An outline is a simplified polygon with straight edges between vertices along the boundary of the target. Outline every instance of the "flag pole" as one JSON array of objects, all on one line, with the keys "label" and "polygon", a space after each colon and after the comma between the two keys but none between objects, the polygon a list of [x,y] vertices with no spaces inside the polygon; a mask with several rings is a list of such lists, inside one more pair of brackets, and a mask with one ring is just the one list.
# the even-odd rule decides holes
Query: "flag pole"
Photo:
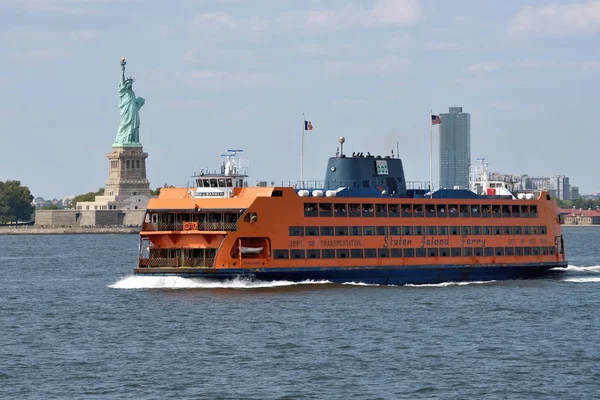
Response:
[{"label": "flag pole", "polygon": [[433,118],[432,110],[430,110],[430,116],[429,120],[430,130],[430,142],[429,163],[429,176],[430,180],[429,182],[430,198],[432,198],[432,130],[433,122],[432,118]]},{"label": "flag pole", "polygon": [[303,164],[304,144],[304,137],[306,121],[305,115],[303,112],[302,130],[302,134],[301,132],[302,137],[301,142],[301,164],[300,179],[302,186],[303,184]]}]

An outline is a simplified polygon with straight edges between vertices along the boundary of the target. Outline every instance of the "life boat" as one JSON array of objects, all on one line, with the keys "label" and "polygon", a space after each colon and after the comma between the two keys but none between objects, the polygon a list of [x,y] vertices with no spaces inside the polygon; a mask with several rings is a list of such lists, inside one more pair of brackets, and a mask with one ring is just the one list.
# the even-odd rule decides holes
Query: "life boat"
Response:
[{"label": "life boat", "polygon": [[242,246],[240,249],[242,254],[259,254],[263,249],[263,247],[246,247]]}]

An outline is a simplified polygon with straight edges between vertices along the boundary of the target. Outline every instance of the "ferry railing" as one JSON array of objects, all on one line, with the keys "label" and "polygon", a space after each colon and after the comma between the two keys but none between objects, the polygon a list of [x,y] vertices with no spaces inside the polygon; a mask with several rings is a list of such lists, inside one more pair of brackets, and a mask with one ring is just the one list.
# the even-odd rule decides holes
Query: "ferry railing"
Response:
[{"label": "ferry railing", "polygon": [[172,258],[139,258],[139,267],[158,268],[162,268],[194,267],[213,267],[215,259],[213,258],[187,258],[176,257]]},{"label": "ferry railing", "polygon": [[198,224],[198,231],[237,231],[237,222],[202,222]]},{"label": "ferry railing", "polygon": [[[196,224],[198,225],[197,229],[185,229],[187,231],[191,230],[208,231],[237,231],[237,222],[200,222]],[[180,222],[174,223],[164,223],[160,222],[158,223],[144,223],[143,228],[144,231],[184,231],[184,223]]]}]

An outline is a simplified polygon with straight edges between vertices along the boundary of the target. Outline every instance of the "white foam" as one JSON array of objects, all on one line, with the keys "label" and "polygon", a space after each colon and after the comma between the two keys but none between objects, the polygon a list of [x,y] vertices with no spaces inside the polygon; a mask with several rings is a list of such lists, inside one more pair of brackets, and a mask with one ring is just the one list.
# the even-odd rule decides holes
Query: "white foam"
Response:
[{"label": "white foam", "polygon": [[552,270],[564,271],[568,271],[587,272],[599,272],[600,274],[600,266],[589,266],[585,267],[569,265],[566,269],[562,268],[556,268]]},{"label": "white foam", "polygon": [[583,283],[595,283],[600,282],[600,277],[580,277],[576,278],[568,278],[563,280],[564,282]]},{"label": "white foam", "polygon": [[414,287],[440,287],[459,286],[472,285],[487,284],[491,283],[496,282],[495,280],[491,280],[489,281],[476,281],[454,282],[446,282],[435,284],[408,284],[405,286]]},{"label": "white foam", "polygon": [[361,286],[380,286],[382,285],[376,284],[372,284],[361,282],[356,282],[352,281],[354,282],[345,282],[341,284],[344,285]]},{"label": "white foam", "polygon": [[186,278],[175,276],[128,276],[108,286],[111,288],[120,289],[225,289],[245,289],[268,288],[281,287],[299,285],[327,284],[332,283],[329,281],[318,281],[308,280],[299,282],[283,281],[256,281],[240,278],[222,281],[197,278]]}]

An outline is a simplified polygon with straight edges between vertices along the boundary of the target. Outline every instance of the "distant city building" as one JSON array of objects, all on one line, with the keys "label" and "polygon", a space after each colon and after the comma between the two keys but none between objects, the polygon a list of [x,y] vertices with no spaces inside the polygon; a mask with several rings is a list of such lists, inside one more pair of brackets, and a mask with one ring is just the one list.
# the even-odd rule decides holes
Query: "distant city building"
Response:
[{"label": "distant city building", "polygon": [[577,186],[571,186],[571,193],[570,200],[575,200],[579,198],[580,198],[579,191],[579,187]]},{"label": "distant city building", "polygon": [[439,176],[441,188],[452,188],[456,187],[465,188],[469,188],[469,172],[471,156],[470,141],[470,113],[462,113],[462,107],[449,107],[449,113],[440,113],[440,135]]}]

